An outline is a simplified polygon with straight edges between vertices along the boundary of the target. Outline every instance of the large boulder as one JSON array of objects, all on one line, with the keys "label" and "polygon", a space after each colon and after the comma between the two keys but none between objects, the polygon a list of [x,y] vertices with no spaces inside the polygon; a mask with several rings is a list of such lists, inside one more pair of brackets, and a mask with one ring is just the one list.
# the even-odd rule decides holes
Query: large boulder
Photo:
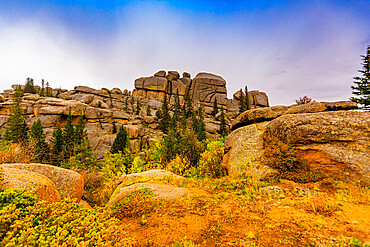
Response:
[{"label": "large boulder", "polygon": [[1,103],[5,101],[5,97],[1,94],[0,95],[0,103]]},{"label": "large boulder", "polygon": [[269,167],[263,164],[262,160],[264,144],[263,136],[268,122],[259,123],[253,124],[239,128],[228,135],[224,144],[226,153],[223,159],[222,164],[227,168],[229,175],[234,175],[243,174],[251,176],[255,178],[261,178],[271,174],[276,173],[276,171]]},{"label": "large boulder", "polygon": [[292,114],[307,113],[311,113],[322,112],[326,110],[326,108],[325,104],[318,102],[312,102],[308,103],[299,105],[294,105],[289,108],[285,113],[286,114]]},{"label": "large boulder", "polygon": [[152,169],[154,170],[144,171],[146,172],[137,173],[126,175],[125,174],[120,177],[117,182],[117,184],[121,184],[122,183],[124,184],[131,183],[138,180],[145,178],[162,178],[167,177],[184,178],[180,176],[168,171],[159,169]]},{"label": "large boulder", "polygon": [[134,184],[126,187],[122,184],[118,186],[112,195],[106,206],[110,207],[115,205],[121,201],[125,196],[132,192],[137,191],[144,189],[148,189],[152,191],[154,195],[153,199],[162,199],[169,200],[178,199],[183,197],[187,195],[188,191],[188,189],[184,188],[180,188],[167,185],[160,184],[144,183],[137,183],[139,184]]},{"label": "large boulder", "polygon": [[24,170],[13,168],[7,167],[3,167],[4,176],[4,180],[2,181],[1,188],[15,188],[24,189],[33,194],[37,196],[40,200],[44,200],[51,203],[60,201],[61,197],[54,183],[50,179],[45,176],[41,174]]},{"label": "large boulder", "polygon": [[92,94],[97,95],[104,97],[108,97],[110,96],[108,92],[105,90],[98,90],[85,86],[77,86],[73,89],[77,92],[88,94]]},{"label": "large boulder", "polygon": [[152,91],[156,91],[167,92],[168,83],[167,79],[159,77],[152,76],[150,77],[145,79],[143,83],[143,87],[141,88]]},{"label": "large boulder", "polygon": [[217,99],[217,103],[222,105],[226,105],[227,95],[226,85],[226,81],[220,76],[208,73],[198,73],[192,82],[192,94],[193,100],[201,102],[212,103]]},{"label": "large boulder", "polygon": [[231,129],[234,130],[240,127],[251,124],[261,122],[268,121],[276,118],[282,115],[287,111],[288,107],[284,106],[272,106],[274,107],[255,108],[257,109],[248,110],[240,114],[232,123]]},{"label": "large boulder", "polygon": [[157,72],[153,75],[157,77],[161,77],[165,78],[166,76],[166,71],[162,70]]},{"label": "large boulder", "polygon": [[303,165],[321,170],[324,173],[335,176],[339,174],[346,176],[358,175],[368,181],[370,177],[370,112],[348,111],[330,111],[328,112],[311,113],[288,115],[284,115],[274,120],[268,125],[265,133],[292,146],[298,150],[297,154]]},{"label": "large boulder", "polygon": [[81,200],[83,192],[84,185],[84,181],[82,176],[78,173],[71,170],[66,169],[50,165],[40,164],[34,163],[28,164],[24,164],[17,163],[13,164],[6,164],[0,165],[4,168],[14,168],[19,169],[25,171],[41,174],[51,180],[55,185],[62,199],[67,198],[73,198],[77,200],[78,203]]}]

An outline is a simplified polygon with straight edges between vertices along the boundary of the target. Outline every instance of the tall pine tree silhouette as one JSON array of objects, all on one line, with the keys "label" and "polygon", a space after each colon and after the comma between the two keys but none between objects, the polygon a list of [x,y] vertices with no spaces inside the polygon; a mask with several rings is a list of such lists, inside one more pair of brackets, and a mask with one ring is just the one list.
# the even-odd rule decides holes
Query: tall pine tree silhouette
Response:
[{"label": "tall pine tree silhouette", "polygon": [[61,162],[63,161],[63,149],[64,145],[63,132],[61,128],[60,123],[58,122],[56,127],[53,132],[51,140],[51,155],[50,160],[52,164],[57,166],[61,166]]},{"label": "tall pine tree silhouette", "polygon": [[34,161],[42,163],[46,163],[49,162],[49,155],[50,151],[49,146],[46,142],[42,124],[41,123],[40,119],[39,119],[35,122],[34,122],[29,133],[30,137],[30,148],[33,154],[34,160]]},{"label": "tall pine tree silhouette", "polygon": [[357,76],[358,77],[354,77],[354,82],[353,82],[355,85],[351,87],[353,91],[352,93],[357,96],[356,97],[352,97],[351,100],[357,103],[362,105],[362,109],[366,111],[370,111],[370,57],[370,46],[367,46],[367,51],[365,56],[362,56],[363,60],[362,67],[363,65],[362,70],[357,71],[363,75],[361,77]]},{"label": "tall pine tree silhouette", "polygon": [[122,125],[121,125],[118,132],[116,137],[111,148],[111,153],[118,153],[120,152],[125,153],[126,149],[128,146],[129,141],[128,134],[125,127]]}]

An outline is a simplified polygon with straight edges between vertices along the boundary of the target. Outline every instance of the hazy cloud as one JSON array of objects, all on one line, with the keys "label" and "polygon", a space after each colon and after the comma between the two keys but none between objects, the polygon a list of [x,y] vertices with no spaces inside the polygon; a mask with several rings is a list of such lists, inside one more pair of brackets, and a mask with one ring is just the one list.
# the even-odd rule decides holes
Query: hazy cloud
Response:
[{"label": "hazy cloud", "polygon": [[75,26],[61,18],[53,18],[52,14],[41,13],[30,18],[15,20],[0,16],[0,89],[9,88],[12,83],[24,83],[26,77],[33,77],[37,83],[44,79],[50,82],[51,86],[71,89],[76,85],[85,85],[96,88],[107,87],[133,88],[134,79],[143,76],[149,76],[161,69],[169,70],[188,71],[194,76],[201,71],[213,72],[226,78],[229,97],[237,90],[247,85],[250,90],[260,90],[268,93],[272,105],[293,103],[296,98],[307,95],[317,100],[347,100],[351,95],[350,87],[352,80],[360,66],[360,54],[364,53],[370,30],[366,33],[366,25],[353,13],[337,8],[316,3],[309,6],[304,5],[249,11],[235,11],[228,13],[198,12],[191,10],[182,11],[167,4],[154,2],[147,4],[133,4],[115,9],[104,22],[110,26],[104,32],[104,27],[86,26],[87,32],[81,33],[81,25]]}]

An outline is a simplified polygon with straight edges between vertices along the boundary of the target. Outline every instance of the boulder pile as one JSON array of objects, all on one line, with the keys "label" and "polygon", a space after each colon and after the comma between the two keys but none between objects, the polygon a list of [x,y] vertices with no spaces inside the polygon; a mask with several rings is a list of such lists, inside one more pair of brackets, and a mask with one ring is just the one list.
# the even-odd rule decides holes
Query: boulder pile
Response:
[{"label": "boulder pile", "polygon": [[[220,107],[224,108],[227,122],[229,127],[237,112],[240,92],[235,93],[233,99],[227,99],[226,81],[222,77],[208,73],[200,73],[192,79],[190,73],[184,72],[181,77],[177,71],[159,71],[152,76],[139,78],[134,81],[135,88],[132,93],[128,89],[123,90],[116,88],[111,89],[103,88],[98,90],[85,86],[76,86],[74,90],[56,89],[48,88],[54,97],[41,97],[37,94],[24,93],[22,106],[28,117],[26,121],[29,127],[39,118],[45,130],[47,141],[51,138],[54,129],[58,123],[64,126],[69,112],[73,117],[73,121],[77,124],[77,118],[81,113],[84,117],[88,136],[93,150],[97,152],[98,157],[102,157],[105,150],[110,149],[116,136],[112,132],[114,123],[117,129],[124,124],[129,134],[131,147],[135,153],[145,147],[150,146],[163,136],[156,113],[161,107],[165,96],[168,100],[171,112],[175,103],[174,95],[179,93],[180,103],[184,103],[184,98],[187,91],[195,108],[202,106],[204,110],[204,120],[208,139],[217,139],[220,123],[220,113],[214,117],[210,115],[215,99]],[[0,95],[0,134],[3,134],[6,123],[12,102],[11,96],[18,85],[12,85],[13,89],[5,90]],[[268,98],[266,94],[258,91],[252,91],[248,93],[251,109],[268,106]],[[150,108],[151,116],[147,115],[147,108]],[[41,87],[35,87],[37,93]],[[141,109],[137,110],[138,104]]]}]

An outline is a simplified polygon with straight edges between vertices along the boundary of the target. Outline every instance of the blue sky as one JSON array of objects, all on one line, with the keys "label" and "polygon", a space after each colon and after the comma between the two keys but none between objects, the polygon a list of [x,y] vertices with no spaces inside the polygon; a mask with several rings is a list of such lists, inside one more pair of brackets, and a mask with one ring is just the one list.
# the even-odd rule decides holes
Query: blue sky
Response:
[{"label": "blue sky", "polygon": [[43,79],[49,81],[51,86],[71,89],[76,85],[84,85],[96,88],[106,87],[111,88],[115,87],[133,89],[134,79],[143,76],[149,76],[162,69],[168,70],[189,71],[194,77],[198,72],[205,71],[221,75],[226,79],[229,98],[239,89],[247,85],[249,89],[265,91],[269,95],[271,105],[294,103],[295,99],[307,95],[318,101],[347,100],[351,95],[350,88],[353,76],[357,75],[361,60],[360,56],[370,43],[370,1],[209,1],[99,1],[34,1],[0,0],[0,6],[0,80],[0,90],[8,88],[15,83],[24,83],[26,77],[33,77],[37,83]]}]

